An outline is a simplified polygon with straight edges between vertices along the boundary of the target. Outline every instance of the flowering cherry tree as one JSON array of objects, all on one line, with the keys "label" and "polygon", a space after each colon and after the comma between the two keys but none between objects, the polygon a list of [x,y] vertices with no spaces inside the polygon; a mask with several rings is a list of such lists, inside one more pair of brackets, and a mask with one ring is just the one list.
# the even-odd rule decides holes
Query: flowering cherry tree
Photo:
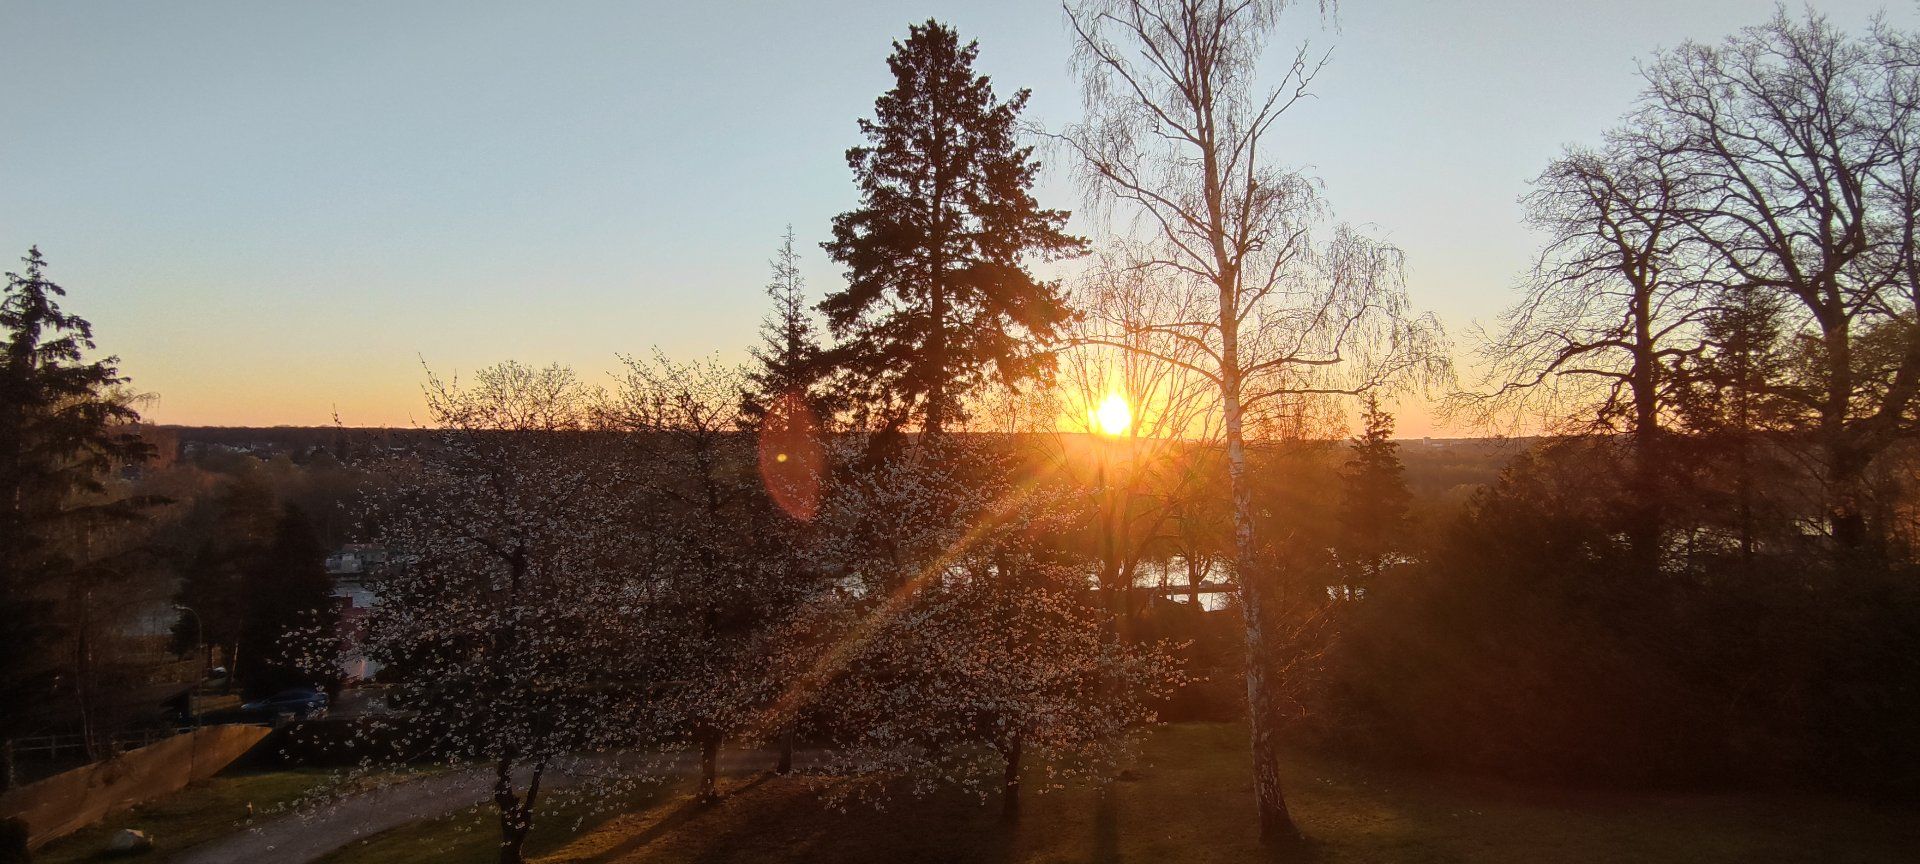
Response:
[{"label": "flowering cherry tree", "polygon": [[767,713],[779,697],[780,677],[774,665],[779,643],[792,632],[776,626],[817,585],[808,571],[793,566],[787,545],[797,540],[759,471],[754,435],[747,433],[741,395],[748,380],[741,370],[716,361],[678,362],[657,354],[650,358],[630,358],[619,386],[596,406],[600,422],[619,432],[630,463],[638,466],[631,479],[642,499],[634,518],[635,555],[629,566],[665,588],[657,602],[664,645],[656,660],[667,683],[658,691],[679,735],[700,745],[701,798],[717,798],[717,760],[723,742],[739,733],[764,738],[775,728]]},{"label": "flowering cherry tree", "polygon": [[1090,597],[1083,568],[1060,552],[1064,508],[1036,484],[1005,484],[1006,467],[984,447],[950,439],[931,446],[913,445],[854,475],[828,508],[846,524],[877,525],[882,541],[850,546],[866,552],[845,560],[848,602],[820,616],[810,630],[839,634],[803,680],[813,690],[819,727],[832,745],[820,770],[855,781],[838,787],[841,794],[875,798],[903,784],[915,793],[952,785],[984,795],[998,790],[1007,815],[1017,813],[1024,767],[1037,760],[1051,779],[1097,775],[1109,769],[1123,748],[1128,728],[1154,720],[1151,705],[1183,680],[1164,645],[1127,646],[1112,638],[1106,612]]},{"label": "flowering cherry tree", "polygon": [[628,550],[624,466],[604,457],[607,436],[589,429],[589,392],[568,369],[505,363],[482,371],[468,388],[430,376],[426,391],[436,435],[392,468],[398,482],[369,509],[379,537],[398,563],[383,583],[363,634],[347,649],[382,664],[405,714],[400,752],[431,752],[456,765],[479,764],[491,768],[503,862],[520,862],[545,777],[560,763],[643,743],[649,734],[650,658],[662,641],[656,615],[661,586],[633,578],[621,567]]}]

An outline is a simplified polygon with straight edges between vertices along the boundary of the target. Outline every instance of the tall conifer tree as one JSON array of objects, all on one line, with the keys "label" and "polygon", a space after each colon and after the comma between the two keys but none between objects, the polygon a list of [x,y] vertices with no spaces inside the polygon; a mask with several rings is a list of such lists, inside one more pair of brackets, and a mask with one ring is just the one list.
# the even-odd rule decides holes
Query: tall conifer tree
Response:
[{"label": "tall conifer tree", "polygon": [[[139,417],[118,391],[125,381],[113,356],[89,361],[84,355],[95,347],[89,322],[60,308],[65,291],[45,275],[46,260],[35,246],[23,257],[24,271],[8,274],[4,295],[0,297],[0,422],[0,705],[25,707],[45,697],[47,680],[53,670],[45,651],[56,634],[50,625],[56,601],[88,565],[73,541],[101,522],[129,516],[130,502],[99,500],[112,467],[144,458],[150,448],[128,429]],[[27,712],[9,709],[0,715],[18,718]]]},{"label": "tall conifer tree", "polygon": [[334,631],[338,611],[332,596],[333,581],[324,568],[325,550],[316,537],[310,517],[295,505],[280,507],[271,535],[243,575],[241,601],[246,608],[240,630],[235,672],[250,693],[264,695],[288,686],[331,684],[331,670],[314,669],[302,662],[294,640],[323,638]]},{"label": "tall conifer tree", "polygon": [[1391,414],[1381,409],[1376,396],[1369,395],[1363,399],[1362,432],[1352,440],[1349,458],[1343,470],[1343,500],[1340,515],[1339,550],[1343,558],[1357,565],[1359,575],[1370,577],[1384,570],[1403,547],[1408,526],[1411,496],[1405,482],[1403,464],[1398,453],[1398,446],[1392,439],[1394,421]]},{"label": "tall conifer tree", "polygon": [[820,376],[819,361],[822,352],[810,306],[806,300],[804,279],[799,270],[799,257],[795,247],[795,234],[789,225],[774,259],[770,262],[771,276],[766,291],[774,306],[762,324],[762,345],[751,350],[758,366],[747,373],[748,384],[741,403],[743,418],[756,425],[787,395],[795,396],[817,414],[825,414],[815,385]]},{"label": "tall conifer tree", "polygon": [[962,399],[994,375],[1010,383],[1043,373],[1050,358],[1041,347],[1069,317],[1058,285],[1036,279],[1024,266],[1031,256],[1054,257],[1080,252],[1083,241],[1064,232],[1067,212],[1040,208],[1030,191],[1039,167],[1031,148],[1019,145],[1015,126],[1030,93],[1024,89],[999,102],[987,77],[974,72],[978,43],[961,44],[955,30],[931,20],[913,27],[888,59],[896,85],[876,100],[874,119],[859,122],[868,144],[848,150],[847,159],[861,190],[861,206],[836,218],[826,250],[848,269],[849,286],[821,303],[834,336],[842,340],[831,360],[849,376],[866,412],[892,428],[916,421],[932,436],[963,416]]}]

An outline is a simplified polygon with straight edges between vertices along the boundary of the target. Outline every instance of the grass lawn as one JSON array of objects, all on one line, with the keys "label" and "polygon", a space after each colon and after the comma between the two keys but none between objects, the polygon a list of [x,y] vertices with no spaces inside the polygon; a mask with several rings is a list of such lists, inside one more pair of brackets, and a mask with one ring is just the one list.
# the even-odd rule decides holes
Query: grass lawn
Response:
[{"label": "grass lawn", "polygon": [[[1087,787],[1028,796],[1022,818],[1011,826],[999,820],[997,803],[957,795],[899,800],[881,812],[855,805],[845,812],[827,811],[803,779],[767,778],[737,783],[726,801],[710,807],[694,806],[684,784],[653,790],[622,815],[585,818],[565,808],[536,826],[530,852],[545,864],[709,862],[1113,862],[1229,862],[1273,860],[1256,844],[1243,729],[1234,725],[1188,724],[1159,730],[1148,739],[1134,780],[1114,783],[1109,797]],[[1839,864],[1920,860],[1920,812],[1823,799],[1765,795],[1567,792],[1486,782],[1377,772],[1304,758],[1291,761],[1287,778],[1294,814],[1310,838],[1299,859],[1324,864],[1406,862],[1607,862],[1811,862]],[[480,862],[494,860],[494,833],[482,810],[393,831],[339,851],[332,862]]]},{"label": "grass lawn", "polygon": [[276,806],[297,799],[330,777],[329,771],[313,770],[236,771],[198,782],[164,798],[117,813],[96,824],[47,845],[34,854],[34,862],[75,862],[120,859],[101,852],[111,834],[126,827],[147,832],[157,842],[154,852],[137,859],[143,861],[165,861],[169,855],[199,843],[237,830],[246,822],[248,802],[253,804],[257,816],[268,817]]},{"label": "grass lawn", "polygon": [[[360,839],[321,859],[324,864],[346,864],[350,862],[379,862],[383,864],[437,864],[443,862],[496,862],[499,838],[496,813],[491,805],[483,805]],[[526,850],[530,858],[551,853],[582,837],[604,830],[610,821],[634,813],[655,812],[664,805],[690,798],[694,786],[691,780],[683,779],[649,784],[619,793],[615,800],[597,800],[568,789],[543,795]]]}]

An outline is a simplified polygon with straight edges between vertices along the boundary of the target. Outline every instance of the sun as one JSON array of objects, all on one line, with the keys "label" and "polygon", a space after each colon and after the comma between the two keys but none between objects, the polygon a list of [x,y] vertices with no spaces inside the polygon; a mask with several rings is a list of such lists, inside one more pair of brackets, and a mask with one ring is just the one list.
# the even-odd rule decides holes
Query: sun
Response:
[{"label": "sun", "polygon": [[1098,406],[1089,410],[1089,417],[1095,430],[1107,436],[1119,436],[1125,434],[1131,427],[1133,420],[1132,411],[1126,399],[1118,393],[1109,393]]}]

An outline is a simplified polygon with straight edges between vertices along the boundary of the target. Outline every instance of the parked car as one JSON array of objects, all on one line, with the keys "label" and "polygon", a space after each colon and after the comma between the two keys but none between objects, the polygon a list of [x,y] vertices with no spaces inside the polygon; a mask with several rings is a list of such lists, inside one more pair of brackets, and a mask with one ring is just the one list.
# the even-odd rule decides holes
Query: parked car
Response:
[{"label": "parked car", "polygon": [[244,703],[240,709],[243,714],[253,719],[272,720],[284,715],[291,715],[297,720],[315,719],[325,716],[328,705],[328,698],[325,693],[309,688],[295,688],[285,690],[264,699]]}]

